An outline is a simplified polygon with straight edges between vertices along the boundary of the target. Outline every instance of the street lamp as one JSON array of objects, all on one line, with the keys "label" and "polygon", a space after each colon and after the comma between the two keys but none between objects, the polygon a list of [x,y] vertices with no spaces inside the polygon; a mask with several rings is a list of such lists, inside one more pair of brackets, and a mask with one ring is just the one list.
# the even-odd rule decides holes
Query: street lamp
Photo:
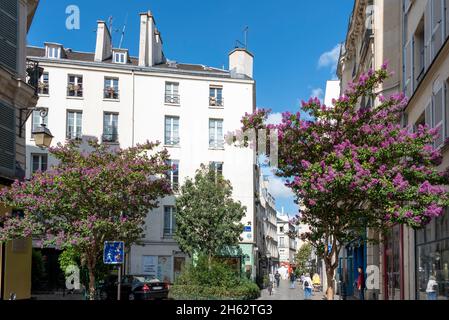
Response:
[{"label": "street lamp", "polygon": [[32,132],[35,142],[36,146],[40,147],[41,148],[46,148],[50,147],[53,136],[50,131],[46,126],[44,122],[45,117],[48,115],[48,111],[44,108],[39,108],[41,109],[37,109],[40,113],[42,120],[40,127],[35,128]]}]

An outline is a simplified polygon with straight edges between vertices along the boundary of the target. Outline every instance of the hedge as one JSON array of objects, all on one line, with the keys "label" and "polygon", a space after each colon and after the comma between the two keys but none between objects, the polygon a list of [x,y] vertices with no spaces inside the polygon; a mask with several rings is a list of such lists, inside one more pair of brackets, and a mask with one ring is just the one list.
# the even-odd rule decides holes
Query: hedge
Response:
[{"label": "hedge", "polygon": [[212,286],[184,285],[173,285],[170,289],[170,297],[176,300],[252,300],[257,299],[260,295],[260,289],[255,283],[248,281],[237,286],[228,288],[224,287]]}]

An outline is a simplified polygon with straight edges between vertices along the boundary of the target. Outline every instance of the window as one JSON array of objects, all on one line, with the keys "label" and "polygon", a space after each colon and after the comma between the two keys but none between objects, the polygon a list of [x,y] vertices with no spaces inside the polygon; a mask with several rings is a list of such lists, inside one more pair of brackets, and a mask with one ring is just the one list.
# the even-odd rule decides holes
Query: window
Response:
[{"label": "window", "polygon": [[431,99],[427,105],[425,109],[425,124],[432,128],[437,128],[439,137],[434,141],[434,146],[437,148],[441,146],[444,142],[444,138],[447,134],[445,131],[445,118],[444,120],[445,112],[445,85],[441,85],[437,84],[436,88],[434,88],[434,92]]},{"label": "window", "polygon": [[171,116],[166,116],[165,119],[165,145],[174,146],[178,146],[180,142],[179,133],[179,117]]},{"label": "window", "polygon": [[31,165],[32,169],[32,173],[39,171],[43,172],[47,170],[47,166],[48,162],[47,163],[48,158],[47,154],[32,154],[32,163]]},{"label": "window", "polygon": [[223,162],[210,162],[209,169],[210,167],[210,170],[214,171],[215,175],[223,175]]},{"label": "window", "polygon": [[104,82],[104,98],[107,99],[118,99],[119,97],[119,79],[117,78],[105,77]]},{"label": "window", "polygon": [[282,225],[280,228],[280,232],[283,233],[284,232],[284,228]]},{"label": "window", "polygon": [[116,143],[118,142],[118,114],[116,113],[112,113],[106,112],[104,113],[103,126],[103,139],[102,137],[103,142]]},{"label": "window", "polygon": [[164,209],[164,228],[163,232],[164,238],[171,238],[174,234],[176,230],[176,216],[175,218],[176,211],[174,206],[165,206]]},{"label": "window", "polygon": [[82,138],[82,112],[80,111],[67,111],[67,123],[66,138],[72,140],[70,139],[81,140]]},{"label": "window", "polygon": [[425,67],[425,50],[424,27],[424,16],[419,23],[414,35],[413,46],[413,68],[412,74],[414,85],[414,90],[422,79],[424,75]]},{"label": "window", "polygon": [[167,179],[170,181],[172,190],[176,193],[179,189],[179,161],[177,160],[169,160],[167,164],[167,165],[171,167],[171,168],[167,173]]},{"label": "window", "polygon": [[126,52],[114,52],[114,63],[118,63],[125,64],[126,62]]},{"label": "window", "polygon": [[209,147],[213,149],[221,149],[224,147],[223,126],[223,120],[219,119],[209,119]]},{"label": "window", "polygon": [[44,72],[41,77],[39,82],[38,83],[38,94],[44,95],[48,95],[49,93],[49,74],[48,72]]},{"label": "window", "polygon": [[279,240],[279,246],[281,247],[285,247],[285,241],[284,237],[280,237]]},{"label": "window", "polygon": [[68,80],[67,95],[70,97],[83,97],[83,76],[81,75],[68,75]]},{"label": "window", "polygon": [[180,103],[179,90],[179,83],[167,82],[165,84],[165,103],[174,104],[178,104]]},{"label": "window", "polygon": [[34,132],[37,128],[41,126],[41,124],[46,124],[44,125],[48,126],[48,116],[44,117],[41,116],[41,112],[38,110],[34,110],[32,114],[32,128],[31,132]]},{"label": "window", "polygon": [[223,91],[222,87],[217,87],[211,86],[210,88],[209,101],[209,105],[212,106],[218,107],[222,107],[224,106],[223,99],[222,91]]},{"label": "window", "polygon": [[61,55],[61,48],[53,46],[48,46],[47,49],[47,56],[48,58],[59,59]]}]

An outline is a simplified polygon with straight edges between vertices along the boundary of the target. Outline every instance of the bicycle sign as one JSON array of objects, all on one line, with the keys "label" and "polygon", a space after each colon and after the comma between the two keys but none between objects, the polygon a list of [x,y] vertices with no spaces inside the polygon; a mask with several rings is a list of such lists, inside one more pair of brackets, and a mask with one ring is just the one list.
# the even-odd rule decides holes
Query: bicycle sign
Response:
[{"label": "bicycle sign", "polygon": [[104,251],[103,260],[105,264],[123,264],[124,260],[124,242],[122,241],[106,241],[104,244]]}]

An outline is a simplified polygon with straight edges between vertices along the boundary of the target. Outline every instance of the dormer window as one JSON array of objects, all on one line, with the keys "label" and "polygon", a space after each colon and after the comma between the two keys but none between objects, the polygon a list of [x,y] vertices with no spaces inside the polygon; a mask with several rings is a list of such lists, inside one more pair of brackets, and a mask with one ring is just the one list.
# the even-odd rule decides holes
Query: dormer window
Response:
[{"label": "dormer window", "polygon": [[127,60],[127,52],[125,51],[115,51],[114,49],[113,54],[113,62],[115,63],[126,64]]},{"label": "dormer window", "polygon": [[46,54],[47,58],[58,59],[62,58],[61,57],[61,47],[57,45],[47,45],[46,48]]}]

